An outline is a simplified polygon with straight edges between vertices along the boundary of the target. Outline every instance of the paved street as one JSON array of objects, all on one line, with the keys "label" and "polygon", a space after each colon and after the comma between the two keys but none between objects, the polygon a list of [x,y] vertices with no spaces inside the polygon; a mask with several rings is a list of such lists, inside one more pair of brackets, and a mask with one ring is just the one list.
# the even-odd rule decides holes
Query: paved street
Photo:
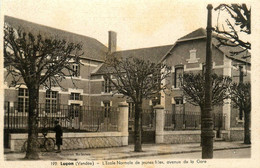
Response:
[{"label": "paved street", "polygon": [[[72,161],[79,160],[111,160],[137,158],[142,158],[149,157],[149,159],[153,157],[156,158],[165,158],[169,157],[184,158],[201,158],[201,147],[199,143],[191,143],[189,144],[143,144],[142,149],[143,147],[143,152],[134,152],[134,145],[130,145],[123,147],[102,148],[92,149],[65,150],[60,153],[50,152],[42,152],[39,154],[41,160],[74,160]],[[242,144],[244,143],[240,141],[234,142],[221,142],[214,142],[214,158],[250,158],[250,145]],[[4,154],[5,160],[23,160],[25,153],[15,153],[8,151],[6,148]]]},{"label": "paved street", "polygon": [[[214,159],[224,159],[233,158],[231,159],[238,158],[250,158],[251,156],[251,148],[246,148],[242,149],[232,149],[226,150],[214,151],[213,156],[214,154]],[[160,159],[169,159],[178,158],[193,159],[197,159],[201,158],[201,152],[194,152],[192,153],[175,154],[163,155],[159,155]],[[147,157],[142,157],[130,158],[133,159],[146,159],[148,158],[152,160],[154,159],[158,159],[158,156],[145,156]]]}]

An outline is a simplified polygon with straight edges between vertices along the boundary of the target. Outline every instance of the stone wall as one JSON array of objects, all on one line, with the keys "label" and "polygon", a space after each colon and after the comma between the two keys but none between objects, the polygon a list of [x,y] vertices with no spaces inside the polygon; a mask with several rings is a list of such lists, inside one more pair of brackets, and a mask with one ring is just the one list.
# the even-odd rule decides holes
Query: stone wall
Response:
[{"label": "stone wall", "polygon": [[201,136],[201,131],[164,131],[164,143],[171,144],[176,144],[187,143],[200,142]]},{"label": "stone wall", "polygon": [[236,127],[238,128],[232,127],[234,128],[230,128],[230,130],[223,130],[221,131],[222,139],[226,141],[243,141],[244,139],[244,129],[242,128]]},{"label": "stone wall", "polygon": [[244,139],[244,129],[243,128],[239,129],[240,128],[234,129],[234,128],[230,130],[230,140],[233,141],[243,141]]},{"label": "stone wall", "polygon": [[[124,137],[121,132],[102,132],[98,133],[64,133],[63,136],[63,144],[60,149],[80,149],[95,148],[110,147],[114,147],[123,146],[123,139]],[[21,151],[23,145],[27,138],[27,134],[10,134],[10,150],[13,151],[17,152]],[[55,139],[55,134],[53,133],[49,133],[47,137],[51,137]],[[40,134],[39,137],[41,138]]]}]

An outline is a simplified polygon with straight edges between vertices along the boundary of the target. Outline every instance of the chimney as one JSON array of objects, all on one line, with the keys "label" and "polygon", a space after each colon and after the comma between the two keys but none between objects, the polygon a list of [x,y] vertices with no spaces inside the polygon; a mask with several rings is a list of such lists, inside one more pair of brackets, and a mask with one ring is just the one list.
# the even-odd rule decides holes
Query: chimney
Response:
[{"label": "chimney", "polygon": [[117,43],[116,45],[117,41],[116,32],[112,31],[109,31],[108,44],[108,53],[110,54],[116,51],[116,49]]}]

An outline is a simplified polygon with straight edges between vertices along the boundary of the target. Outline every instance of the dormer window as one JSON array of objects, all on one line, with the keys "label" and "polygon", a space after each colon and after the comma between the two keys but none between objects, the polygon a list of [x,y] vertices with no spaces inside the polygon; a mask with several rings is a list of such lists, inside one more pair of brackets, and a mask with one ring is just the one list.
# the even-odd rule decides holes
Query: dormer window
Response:
[{"label": "dormer window", "polygon": [[188,61],[188,63],[197,63],[200,58],[197,58],[196,55],[197,50],[195,49],[193,49],[189,51],[190,53],[190,58],[185,61]]}]

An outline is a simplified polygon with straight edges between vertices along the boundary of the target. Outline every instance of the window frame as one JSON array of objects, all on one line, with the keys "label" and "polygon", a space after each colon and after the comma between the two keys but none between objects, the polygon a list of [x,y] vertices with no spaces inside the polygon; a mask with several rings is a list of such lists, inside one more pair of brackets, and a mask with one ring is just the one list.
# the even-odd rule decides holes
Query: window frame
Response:
[{"label": "window frame", "polygon": [[72,73],[72,77],[80,77],[80,64],[75,63],[75,64],[72,65],[73,72]]},{"label": "window frame", "polygon": [[45,99],[45,112],[48,113],[56,113],[58,110],[58,91],[46,90]]},{"label": "window frame", "polygon": [[104,78],[104,93],[110,93],[112,91],[111,86],[111,82],[108,78]]},{"label": "window frame", "polygon": [[18,103],[17,107],[18,105],[17,110],[18,112],[23,113],[29,112],[29,93],[27,88],[19,88],[18,91]]},{"label": "window frame", "polygon": [[[81,94],[76,92],[71,92],[70,96],[70,100],[74,100],[79,101],[81,100]],[[77,97],[78,97],[78,98],[77,99]]]},{"label": "window frame", "polygon": [[[178,65],[180,66],[176,66],[175,68],[174,83],[174,88],[180,88],[183,78],[182,78],[184,73],[184,69],[183,65]],[[177,78],[178,73],[176,73],[180,70],[182,70],[181,75],[181,80],[178,76]]]}]

